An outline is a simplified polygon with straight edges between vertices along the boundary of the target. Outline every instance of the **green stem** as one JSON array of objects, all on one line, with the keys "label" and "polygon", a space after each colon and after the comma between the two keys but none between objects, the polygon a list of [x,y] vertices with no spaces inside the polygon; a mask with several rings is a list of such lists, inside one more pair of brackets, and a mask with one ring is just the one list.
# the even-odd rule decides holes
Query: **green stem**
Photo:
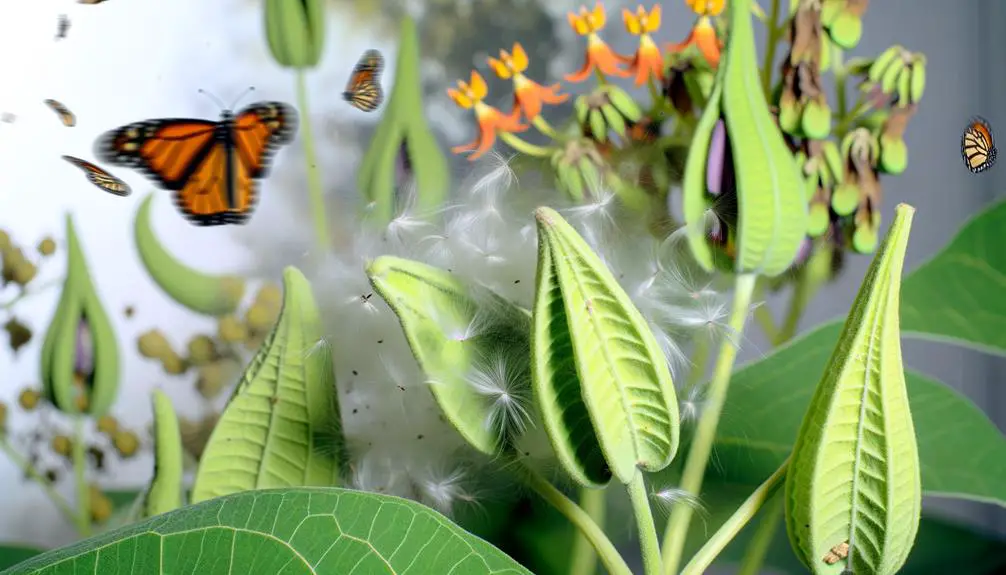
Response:
[{"label": "green stem", "polygon": [[831,58],[831,65],[835,78],[837,110],[837,114],[839,118],[844,118],[848,115],[847,92],[847,84],[848,72],[844,65],[844,60],[842,48],[835,46],[832,51]]},{"label": "green stem", "polygon": [[603,531],[586,512],[567,497],[536,471],[522,462],[517,462],[516,468],[523,477],[529,487],[570,521],[584,536],[593,546],[609,575],[632,575],[632,571]]},{"label": "green stem", "polygon": [[772,0],[769,18],[766,24],[768,34],[767,35],[766,50],[761,71],[761,81],[766,98],[771,99],[771,87],[772,69],[777,49],[777,45],[781,38],[781,33],[783,26],[778,23],[781,0]]},{"label": "green stem", "polygon": [[[576,532],[571,553],[572,559],[569,575],[592,575],[596,574],[597,556],[592,545],[584,534]],[[589,488],[580,489],[580,508],[599,526],[603,529],[606,512],[606,491],[603,489]]]},{"label": "green stem", "polygon": [[746,550],[741,562],[740,567],[736,575],[758,575],[764,562],[771,544],[778,529],[778,525],[784,511],[784,499],[777,495],[766,504],[763,511],[764,514]]},{"label": "green stem", "polygon": [[[737,350],[734,338],[724,338],[714,368],[712,380],[708,388],[703,412],[699,420],[681,479],[680,489],[686,493],[698,496],[701,492],[704,475],[712,449],[719,420],[726,398]],[[675,575],[681,562],[684,546],[694,509],[686,500],[675,504],[664,534],[663,557],[663,570],[665,575]],[[739,335],[743,332],[757,278],[755,274],[743,274],[736,277],[734,296],[729,323],[732,332]]]},{"label": "green stem", "polygon": [[525,141],[515,135],[508,132],[500,132],[498,135],[504,142],[517,151],[521,153],[529,156],[542,158],[550,156],[554,152],[552,148],[535,145]]},{"label": "green stem", "polygon": [[21,454],[4,438],[0,438],[0,449],[16,467],[20,469],[28,478],[36,482],[43,490],[50,499],[69,521],[77,523],[78,519],[77,514],[68,502],[55,488],[49,480],[38,472],[34,465]]},{"label": "green stem", "polygon": [[646,489],[642,471],[637,469],[632,481],[627,485],[628,492],[637,526],[645,575],[659,575],[661,564],[660,548],[648,496]]},{"label": "green stem", "polygon": [[768,501],[781,486],[787,470],[789,458],[742,503],[737,509],[705,543],[682,570],[680,575],[701,575],[713,562],[719,554],[757,513],[764,503]]},{"label": "green stem", "polygon": [[310,206],[313,220],[317,246],[321,251],[327,251],[328,247],[329,237],[320,173],[317,164],[311,125],[306,84],[306,74],[304,69],[296,69],[296,95],[299,109],[302,119],[302,139],[307,171],[307,180]]},{"label": "green stem", "polygon": [[695,341],[691,359],[692,366],[689,371],[688,377],[682,391],[683,396],[687,396],[691,390],[704,381],[710,350],[711,339],[708,337],[699,336]]},{"label": "green stem", "polygon": [[774,346],[782,345],[794,337],[798,329],[803,312],[813,293],[808,266],[803,266],[798,275],[790,300],[788,310],[781,328],[773,341]]},{"label": "green stem", "polygon": [[77,498],[77,511],[76,516],[79,535],[86,538],[91,535],[91,520],[90,489],[86,475],[86,454],[85,449],[84,426],[85,417],[77,414],[74,418],[74,428],[71,448],[73,469]]},{"label": "green stem", "polygon": [[599,85],[604,86],[608,84],[608,80],[604,74],[599,68],[595,67],[594,70],[596,76],[598,80]]},{"label": "green stem", "polygon": [[[775,324],[775,321],[768,307],[763,303],[754,309],[753,316],[756,322],[765,334],[770,342],[774,341],[777,336],[778,328]],[[764,282],[759,280],[755,289],[754,299],[763,302],[764,298]]]},{"label": "green stem", "polygon": [[543,116],[539,114],[532,121],[532,123],[539,132],[553,140],[560,140],[559,136],[555,129],[545,120]]}]

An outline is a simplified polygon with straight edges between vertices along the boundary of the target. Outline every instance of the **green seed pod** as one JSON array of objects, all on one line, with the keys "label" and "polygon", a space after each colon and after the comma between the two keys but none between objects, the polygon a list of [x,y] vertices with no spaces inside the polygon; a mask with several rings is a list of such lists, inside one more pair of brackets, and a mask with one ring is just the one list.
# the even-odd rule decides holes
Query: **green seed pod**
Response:
[{"label": "green seed pod", "polygon": [[188,356],[188,363],[197,366],[203,365],[213,360],[217,355],[215,343],[212,338],[206,335],[196,335],[191,338],[187,344]]},{"label": "green seed pod", "polygon": [[19,398],[18,400],[21,407],[26,411],[32,411],[37,407],[42,395],[37,390],[30,388],[26,388],[19,394]]},{"label": "green seed pod", "polygon": [[[41,378],[45,397],[60,410],[71,413],[85,411],[91,415],[103,415],[116,399],[119,377],[119,349],[115,334],[90,277],[85,258],[74,229],[72,219],[68,214],[66,221],[67,270],[60,301],[46,334],[41,353]],[[85,401],[78,401],[76,397],[84,397]]]},{"label": "green seed pod", "polygon": [[139,439],[136,434],[130,431],[117,431],[113,437],[113,446],[122,458],[127,459],[135,455],[140,446]]},{"label": "green seed pod", "polygon": [[137,340],[137,347],[140,354],[144,357],[154,359],[158,359],[170,355],[173,351],[165,336],[158,330],[154,329],[141,334]]},{"label": "green seed pod", "polygon": [[38,243],[37,250],[41,256],[49,256],[56,252],[56,243],[51,237],[47,237],[42,240]]},{"label": "green seed pod", "polygon": [[324,47],[325,35],[325,18],[323,0],[266,0],[264,18],[268,46],[274,60],[282,66],[290,68],[313,68],[318,64]]}]

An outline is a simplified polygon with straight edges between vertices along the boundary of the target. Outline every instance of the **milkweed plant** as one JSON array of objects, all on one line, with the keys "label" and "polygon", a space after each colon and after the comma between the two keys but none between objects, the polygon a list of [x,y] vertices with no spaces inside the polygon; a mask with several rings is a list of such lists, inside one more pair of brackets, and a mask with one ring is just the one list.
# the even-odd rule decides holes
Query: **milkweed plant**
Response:
[{"label": "milkweed plant", "polygon": [[[315,237],[312,249],[275,279],[209,274],[189,267],[162,246],[150,222],[151,196],[143,200],[133,225],[137,251],[153,282],[175,302],[217,321],[216,333],[196,334],[179,350],[157,329],[140,335],[136,351],[190,382],[206,402],[201,420],[180,418],[165,391],[154,392],[150,440],[117,426],[113,413],[122,353],[72,223],[66,223],[67,274],[40,353],[41,387],[0,413],[44,407],[76,431],[51,440],[52,450],[72,463],[77,497],[64,499],[56,479],[2,434],[3,450],[67,512],[84,539],[14,565],[9,573],[56,573],[125,568],[174,573],[523,573],[700,574],[715,565],[740,564],[740,572],[918,573],[985,562],[954,541],[977,536],[921,511],[924,494],[1006,503],[1006,440],[979,409],[951,389],[902,365],[901,337],[929,338],[999,354],[1005,350],[997,293],[977,287],[1005,269],[998,253],[1006,212],[1002,203],[973,218],[933,260],[902,274],[915,208],[901,203],[883,215],[882,182],[907,170],[906,130],[925,90],[926,58],[897,45],[874,57],[846,58],[860,43],[866,0],[772,0],[767,14],[754,0],[685,0],[695,19],[687,38],[662,38],[661,4],[608,13],[601,3],[568,13],[568,23],[584,46],[582,66],[557,82],[528,76],[530,54],[516,41],[447,91],[446,98],[473,116],[474,139],[449,151],[470,161],[460,182],[424,113],[416,25],[404,19],[391,87],[357,177],[359,209],[325,210],[311,133],[302,131]],[[264,20],[269,49],[278,64],[296,71],[300,112],[306,116],[305,71],[319,66],[325,35],[322,1],[266,1]],[[149,443],[155,461],[150,482],[116,514],[85,462],[91,425],[123,455],[123,433],[132,434],[132,452]],[[846,316],[796,337],[802,313],[849,258],[873,258]],[[3,236],[3,279],[16,293],[2,308],[8,313],[26,292],[36,269],[9,236]],[[734,364],[756,328],[777,347],[742,367]],[[609,45],[617,16],[639,47],[621,55]],[[764,300],[774,292],[790,300],[785,317],[778,322]],[[14,352],[31,332],[12,318],[5,324]],[[488,73],[509,85],[509,96],[490,100]],[[550,124],[543,111],[566,105],[571,117]],[[755,27],[764,26],[767,40],[759,61]],[[771,544],[784,523],[789,548]],[[46,240],[38,251],[51,256],[56,243]]]}]

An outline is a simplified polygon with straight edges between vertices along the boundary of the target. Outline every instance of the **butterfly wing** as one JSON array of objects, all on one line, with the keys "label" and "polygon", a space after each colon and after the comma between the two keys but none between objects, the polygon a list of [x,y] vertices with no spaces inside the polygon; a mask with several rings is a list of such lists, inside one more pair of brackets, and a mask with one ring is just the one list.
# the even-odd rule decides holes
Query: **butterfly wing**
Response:
[{"label": "butterfly wing", "polygon": [[76,123],[75,115],[62,103],[53,99],[47,99],[43,101],[47,106],[57,114],[64,125],[68,127],[73,127]]},{"label": "butterfly wing", "polygon": [[354,68],[343,95],[344,99],[358,109],[369,112],[379,107],[383,100],[383,92],[380,86],[379,81],[384,65],[383,56],[376,50],[368,50],[361,57]]},{"label": "butterfly wing", "polygon": [[961,153],[966,166],[974,173],[978,173],[988,169],[995,163],[997,153],[991,128],[987,121],[979,117],[974,117],[971,121],[962,136]]},{"label": "butterfly wing", "polygon": [[63,155],[62,158],[84,171],[89,181],[102,190],[117,196],[127,196],[131,194],[131,189],[125,182],[92,163],[72,156]]}]

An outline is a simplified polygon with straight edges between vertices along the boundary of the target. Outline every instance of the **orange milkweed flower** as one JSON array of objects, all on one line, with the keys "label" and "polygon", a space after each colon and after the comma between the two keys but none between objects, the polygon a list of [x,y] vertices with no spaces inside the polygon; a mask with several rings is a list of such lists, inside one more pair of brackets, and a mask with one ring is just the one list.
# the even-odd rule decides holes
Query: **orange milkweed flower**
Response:
[{"label": "orange milkweed flower", "polygon": [[685,0],[686,3],[699,17],[686,40],[681,43],[668,45],[667,49],[672,52],[679,52],[694,44],[703,56],[712,67],[718,66],[721,54],[722,45],[717,38],[715,29],[712,22],[711,17],[719,15],[725,7],[725,0]]},{"label": "orange milkweed flower", "polygon": [[500,49],[500,59],[489,57],[488,62],[498,77],[505,80],[512,79],[514,86],[514,113],[521,112],[528,121],[533,121],[540,113],[544,104],[554,105],[562,103],[569,99],[569,94],[559,94],[560,85],[557,83],[547,87],[527,78],[524,74],[529,64],[528,56],[520,43],[514,43],[511,53]]},{"label": "orange milkweed flower", "polygon": [[606,22],[606,16],[602,2],[597,2],[594,9],[589,12],[586,7],[581,7],[578,14],[572,12],[568,13],[569,24],[578,35],[587,36],[587,46],[585,63],[579,71],[565,76],[566,80],[572,82],[580,82],[587,78],[593,70],[597,70],[606,75],[621,77],[627,77],[631,74],[618,65],[624,60],[614,53],[610,47],[599,37],[598,33],[604,26]]},{"label": "orange milkweed flower", "polygon": [[475,160],[490,150],[494,143],[498,132],[522,132],[529,127],[518,122],[519,108],[509,114],[505,114],[493,107],[486,104],[482,101],[488,94],[488,87],[483,77],[476,71],[472,71],[469,82],[457,81],[457,89],[451,88],[447,90],[449,97],[461,108],[474,110],[478,125],[478,136],[474,142],[452,148],[453,153],[458,153],[474,151],[468,160]]},{"label": "orange milkweed flower", "polygon": [[664,78],[663,54],[649,35],[659,29],[661,22],[661,6],[656,3],[648,13],[642,5],[638,6],[635,15],[629,9],[623,9],[623,18],[627,32],[640,38],[640,44],[634,56],[624,60],[629,66],[629,73],[635,75],[635,85],[640,86],[650,78],[655,78],[663,82]]}]

